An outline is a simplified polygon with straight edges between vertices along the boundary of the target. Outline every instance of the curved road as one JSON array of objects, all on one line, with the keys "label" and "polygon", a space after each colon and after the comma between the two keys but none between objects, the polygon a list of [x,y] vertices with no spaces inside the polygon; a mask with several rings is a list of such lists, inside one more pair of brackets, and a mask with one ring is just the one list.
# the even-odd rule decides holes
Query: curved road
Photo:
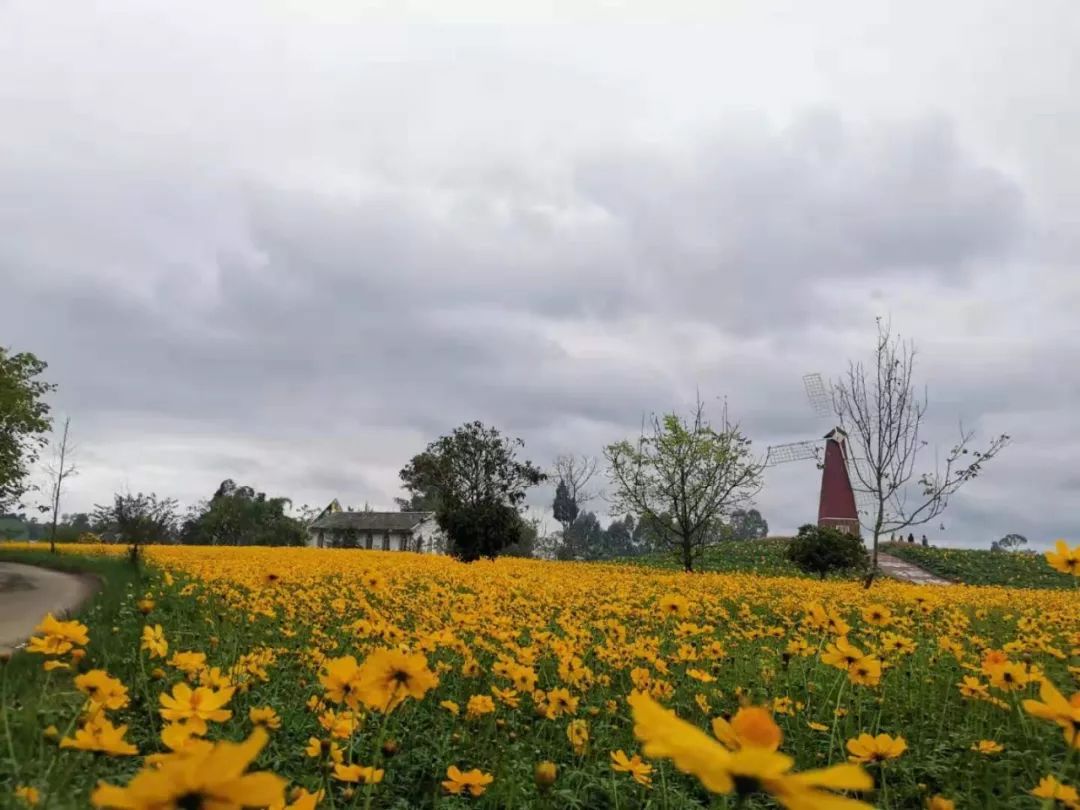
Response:
[{"label": "curved road", "polygon": [[10,652],[32,634],[35,627],[49,611],[59,618],[66,612],[74,609],[93,593],[95,589],[92,578],[16,563],[0,562],[0,654]]}]

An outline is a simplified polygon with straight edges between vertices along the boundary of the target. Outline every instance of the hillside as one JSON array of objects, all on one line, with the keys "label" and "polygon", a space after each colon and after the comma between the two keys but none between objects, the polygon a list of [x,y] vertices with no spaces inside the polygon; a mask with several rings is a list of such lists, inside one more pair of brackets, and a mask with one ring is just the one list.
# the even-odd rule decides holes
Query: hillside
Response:
[{"label": "hillside", "polygon": [[994,585],[1031,588],[1075,588],[1074,578],[1053,570],[1042,555],[995,552],[971,549],[925,548],[918,545],[888,543],[881,546],[882,551],[920,566],[945,579],[972,585]]},{"label": "hillside", "polygon": [[[726,542],[707,550],[699,568],[703,571],[728,572],[748,572],[768,575],[805,576],[786,559],[785,551],[789,538],[776,537],[759,540]],[[652,554],[627,560],[626,562],[655,568],[680,569],[681,566],[672,554]]]}]

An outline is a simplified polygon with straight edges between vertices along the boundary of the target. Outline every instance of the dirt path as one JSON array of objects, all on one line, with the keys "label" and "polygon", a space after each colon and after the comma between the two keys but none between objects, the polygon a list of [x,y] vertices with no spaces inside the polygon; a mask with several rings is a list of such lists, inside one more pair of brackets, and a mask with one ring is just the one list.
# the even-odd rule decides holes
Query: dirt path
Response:
[{"label": "dirt path", "polygon": [[882,572],[893,578],[918,584],[939,585],[950,585],[951,583],[914,564],[885,553],[878,553],[878,565]]},{"label": "dirt path", "polygon": [[0,562],[0,653],[10,653],[26,639],[45,615],[51,611],[57,618],[75,608],[97,590],[92,578],[18,563]]}]

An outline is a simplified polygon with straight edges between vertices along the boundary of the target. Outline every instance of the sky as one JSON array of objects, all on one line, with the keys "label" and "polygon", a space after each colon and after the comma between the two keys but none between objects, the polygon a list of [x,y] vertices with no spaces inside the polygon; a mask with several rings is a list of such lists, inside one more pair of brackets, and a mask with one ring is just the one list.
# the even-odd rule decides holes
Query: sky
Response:
[{"label": "sky", "polygon": [[[1012,531],[1038,546],[1080,535],[1080,326],[1080,150],[1080,6],[1072,2],[608,2],[121,2],[49,4],[8,0],[0,8],[0,344],[46,359],[56,418],[70,417],[78,467],[63,509],[83,510],[121,490],[154,491],[189,504],[209,496],[225,477],[311,505],[330,501],[392,509],[400,468],[429,442],[464,421],[479,419],[525,441],[525,456],[546,467],[560,453],[599,455],[605,443],[636,435],[645,414],[687,409],[699,392],[716,419],[723,401],[756,447],[819,437],[831,426],[811,412],[801,389],[806,372],[834,378],[872,349],[877,315],[919,346],[917,381],[928,389],[925,466],[953,442],[960,421],[982,441],[1005,431],[1014,441],[926,532],[935,544],[982,547]],[[806,462],[770,468],[756,503],[776,533],[815,520],[820,473]],[[537,511],[550,501],[550,487],[530,497]]]}]

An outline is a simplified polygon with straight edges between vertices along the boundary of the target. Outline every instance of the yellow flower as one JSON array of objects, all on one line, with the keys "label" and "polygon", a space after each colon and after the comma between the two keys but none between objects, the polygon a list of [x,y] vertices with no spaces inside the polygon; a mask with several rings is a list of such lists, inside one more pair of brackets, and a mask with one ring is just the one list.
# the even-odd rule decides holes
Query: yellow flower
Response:
[{"label": "yellow flower", "polygon": [[38,804],[40,800],[40,796],[39,792],[35,787],[31,786],[20,785],[14,789],[14,796],[30,806],[34,806]]},{"label": "yellow flower", "polygon": [[1026,687],[1030,679],[1029,675],[1022,664],[1010,662],[1005,662],[987,667],[987,672],[992,687],[1005,691],[1017,691]]},{"label": "yellow flower", "polygon": [[989,698],[988,686],[980,682],[977,678],[970,676],[964,676],[963,681],[958,686],[963,697],[984,699]]},{"label": "yellow flower", "polygon": [[550,719],[566,714],[572,715],[576,714],[579,703],[579,698],[575,697],[565,688],[558,688],[550,691],[547,695],[547,705]]},{"label": "yellow flower", "polygon": [[138,753],[137,747],[124,740],[128,725],[113,726],[102,711],[88,719],[72,736],[60,740],[59,747],[99,752],[114,755],[134,755]]},{"label": "yellow flower", "polygon": [[927,810],[955,810],[955,802],[940,795],[935,795],[927,801],[926,806]]},{"label": "yellow flower", "polygon": [[56,619],[50,611],[34,630],[43,635],[30,637],[27,648],[27,652],[51,655],[62,655],[72,650],[73,646],[85,646],[89,640],[86,626],[75,620],[62,622]]},{"label": "yellow flower", "polygon": [[193,690],[186,683],[180,682],[172,688],[172,694],[160,694],[159,700],[163,707],[160,711],[162,718],[171,722],[187,722],[198,735],[206,734],[206,721],[225,722],[232,716],[232,712],[223,708],[230,700],[235,690],[231,687],[215,691],[205,687],[198,687]]},{"label": "yellow flower", "polygon": [[892,619],[892,612],[888,607],[878,604],[874,604],[863,608],[861,614],[864,621],[875,626],[881,627],[885,627],[889,625]]},{"label": "yellow flower", "polygon": [[78,676],[73,680],[77,689],[88,696],[90,703],[88,712],[93,715],[100,709],[117,710],[125,707],[129,704],[128,689],[120,680],[111,677],[103,670],[95,669]]},{"label": "yellow flower", "polygon": [[258,708],[252,707],[249,711],[249,719],[255,726],[263,726],[274,731],[281,728],[281,719],[272,707],[264,707]]},{"label": "yellow flower", "polygon": [[47,672],[57,670],[70,670],[70,664],[55,660],[50,660],[43,663],[43,670]]},{"label": "yellow flower", "polygon": [[443,787],[449,794],[458,795],[466,792],[474,797],[478,797],[484,793],[487,786],[493,781],[494,777],[479,770],[475,769],[465,772],[460,771],[456,766],[449,766],[446,772],[447,779],[441,783]]},{"label": "yellow flower", "polygon": [[382,648],[370,653],[361,667],[358,689],[361,701],[369,708],[389,712],[407,698],[422,699],[428,691],[438,685],[438,678],[428,667],[427,660],[422,653],[405,653],[399,650]]},{"label": "yellow flower", "polygon": [[90,799],[95,807],[119,810],[160,810],[164,808],[197,807],[219,810],[236,810],[249,807],[265,807],[284,802],[285,780],[269,772],[243,773],[264,746],[268,738],[265,729],[257,728],[244,743],[219,742],[189,756],[167,758],[157,767],[149,767],[139,772],[125,788],[100,782]]},{"label": "yellow flower", "polygon": [[642,760],[638,754],[628,758],[623,750],[618,750],[610,753],[612,769],[617,772],[629,773],[635,782],[647,787],[651,786],[651,780],[652,766]]},{"label": "yellow flower", "polygon": [[486,695],[474,695],[469,698],[466,709],[466,719],[476,719],[484,715],[492,713],[495,711],[494,703],[491,697]]},{"label": "yellow flower", "polygon": [[186,651],[174,653],[167,663],[171,666],[175,667],[189,675],[194,675],[206,667],[206,657],[205,653],[199,652]]},{"label": "yellow flower", "polygon": [[713,682],[717,679],[706,671],[699,669],[687,669],[686,674],[693,679],[703,683],[709,683]]},{"label": "yellow flower", "polygon": [[145,598],[138,601],[136,606],[142,615],[146,615],[154,609],[155,603],[153,599],[149,598]]},{"label": "yellow flower", "polygon": [[164,636],[164,632],[161,625],[159,624],[153,626],[147,625],[143,626],[140,648],[150,653],[150,658],[164,658],[168,652],[168,643]]},{"label": "yellow flower", "polygon": [[1049,551],[1045,553],[1045,559],[1057,571],[1075,576],[1080,577],[1080,544],[1071,550],[1065,540],[1059,539],[1056,543],[1056,551]]},{"label": "yellow flower", "polygon": [[990,755],[999,753],[1004,750],[1004,746],[992,740],[982,739],[972,745],[971,750],[984,755]]},{"label": "yellow flower", "polygon": [[292,792],[290,798],[290,803],[286,804],[283,802],[270,805],[270,810],[314,810],[324,797],[325,791],[319,790],[314,793],[300,787],[296,787]]},{"label": "yellow flower", "polygon": [[444,700],[439,703],[440,708],[445,709],[455,716],[459,716],[460,709],[459,705],[453,701],[448,700]]},{"label": "yellow flower", "polygon": [[1041,798],[1058,800],[1069,807],[1074,807],[1080,804],[1080,796],[1076,788],[1060,783],[1052,774],[1042,778],[1037,787],[1030,791],[1031,795]]},{"label": "yellow flower", "polygon": [[1066,744],[1080,750],[1080,692],[1076,692],[1067,701],[1048,678],[1043,678],[1040,687],[1040,701],[1024,700],[1022,704],[1026,712],[1038,718],[1053,722],[1062,727]]},{"label": "yellow flower", "polygon": [[740,708],[730,722],[719,717],[712,720],[712,729],[714,734],[728,749],[733,751],[746,746],[763,748],[775,751],[780,747],[783,738],[782,731],[772,718],[771,714],[764,708],[751,706]]},{"label": "yellow flower", "polygon": [[849,679],[853,684],[873,687],[879,684],[882,673],[881,662],[873,656],[865,656],[849,666],[848,671]]},{"label": "yellow flower", "polygon": [[581,757],[585,753],[589,739],[588,727],[586,721],[581,719],[570,720],[566,730],[566,735],[572,746],[576,755]]},{"label": "yellow flower", "polygon": [[791,758],[767,748],[745,747],[732,753],[694,726],[681,720],[645,694],[635,692],[627,699],[633,711],[635,736],[642,742],[644,756],[670,758],[679,770],[695,775],[710,792],[724,794],[737,792],[742,795],[758,792],[770,793],[786,808],[843,807],[847,810],[870,810],[870,805],[852,800],[844,800],[822,788],[837,790],[869,790],[873,785],[872,779],[859,766],[844,764],[797,774],[789,773],[794,764]]},{"label": "yellow flower", "polygon": [[324,661],[323,669],[319,676],[319,680],[325,689],[327,698],[336,703],[344,703],[354,710],[358,708],[360,699],[358,690],[359,684],[360,667],[354,656],[349,655]]},{"label": "yellow flower", "polygon": [[808,727],[815,731],[823,732],[829,730],[829,726],[820,723],[814,722],[808,722]]},{"label": "yellow flower", "polygon": [[534,779],[535,783],[539,789],[545,790],[553,785],[557,778],[558,769],[556,764],[550,761],[544,761],[537,764],[534,769]]},{"label": "yellow flower", "polygon": [[849,761],[863,763],[880,762],[885,760],[897,758],[903,754],[907,747],[906,741],[902,736],[892,737],[886,734],[879,734],[875,736],[864,733],[855,738],[849,739],[846,744],[849,755]]},{"label": "yellow flower", "polygon": [[846,637],[842,636],[833,643],[829,643],[821,657],[822,663],[846,670],[852,665],[864,657],[863,652],[851,644]]},{"label": "yellow flower", "polygon": [[340,781],[362,784],[377,784],[381,782],[384,774],[384,770],[358,764],[349,765],[337,764],[334,767],[333,777]]},{"label": "yellow flower", "polygon": [[685,618],[689,615],[690,611],[689,601],[681,595],[677,594],[669,594],[662,597],[658,603],[658,608],[661,614],[665,616],[674,616],[680,618]]}]

